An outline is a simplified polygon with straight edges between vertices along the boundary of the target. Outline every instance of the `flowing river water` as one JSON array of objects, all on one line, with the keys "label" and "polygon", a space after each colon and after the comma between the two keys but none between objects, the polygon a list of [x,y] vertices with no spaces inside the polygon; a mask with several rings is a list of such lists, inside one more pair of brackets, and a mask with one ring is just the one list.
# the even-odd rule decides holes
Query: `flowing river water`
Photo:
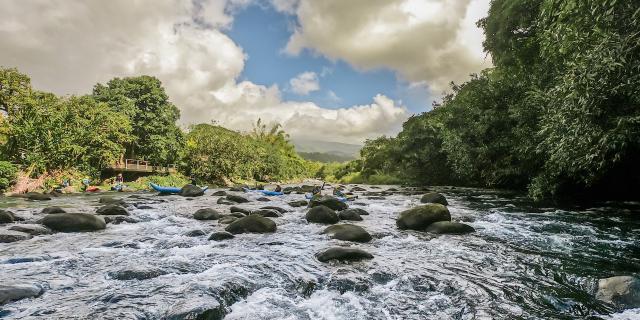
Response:
[{"label": "flowing river water", "polygon": [[[157,196],[151,193],[115,194],[127,201],[130,217],[140,222],[111,224],[103,231],[44,235],[12,243],[0,243],[0,281],[36,285],[45,289],[41,295],[0,305],[0,318],[13,319],[194,319],[207,316],[214,319],[495,319],[640,319],[640,309],[623,310],[595,299],[598,279],[618,275],[639,275],[640,268],[640,203],[607,203],[594,207],[563,209],[535,206],[521,195],[493,190],[435,188],[447,197],[452,218],[472,225],[477,232],[464,235],[435,235],[422,232],[399,230],[394,223],[399,211],[418,205],[421,196],[396,193],[372,199],[362,195],[351,207],[363,208],[371,214],[354,223],[363,227],[374,237],[370,243],[356,244],[331,239],[320,233],[326,226],[307,222],[304,216],[307,209],[290,207],[287,202],[305,198],[300,193],[271,198],[270,202],[255,201],[260,195],[245,194],[252,202],[239,205],[250,210],[271,204],[290,211],[276,219],[277,231],[272,234],[242,234],[225,241],[208,241],[208,234],[225,228],[214,221],[193,220],[192,215],[198,209],[211,207],[228,214],[229,206],[217,204],[211,190],[201,197]],[[29,221],[41,218],[41,208],[58,205],[68,211],[94,213],[101,195],[70,195],[42,203],[18,198],[0,198],[0,206]],[[372,260],[348,263],[336,262],[322,263],[313,256],[324,248],[348,245],[366,250],[375,256]],[[143,280],[119,280],[113,275],[124,270],[152,275]],[[204,230],[203,236],[185,236],[192,230]]]}]

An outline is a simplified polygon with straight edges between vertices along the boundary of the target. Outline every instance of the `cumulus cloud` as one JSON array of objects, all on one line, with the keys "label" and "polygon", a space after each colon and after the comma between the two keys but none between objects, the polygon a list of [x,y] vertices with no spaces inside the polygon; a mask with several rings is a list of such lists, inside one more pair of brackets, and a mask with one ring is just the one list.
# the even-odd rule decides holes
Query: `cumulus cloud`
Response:
[{"label": "cumulus cloud", "polygon": [[304,72],[299,74],[293,78],[289,81],[291,88],[293,92],[299,95],[307,95],[311,92],[319,90],[320,88],[318,76],[315,72]]},{"label": "cumulus cloud", "polygon": [[366,138],[395,131],[408,116],[405,108],[382,95],[375,96],[371,104],[330,110],[309,102],[282,101],[280,89],[276,86],[261,86],[248,81],[238,82],[246,57],[242,49],[233,40],[223,33],[233,22],[232,12],[248,4],[251,0],[201,0],[197,1],[161,0],[150,2],[122,0],[100,1],[66,0],[25,0],[5,2],[0,13],[0,65],[16,67],[30,76],[36,88],[62,94],[82,94],[90,92],[93,85],[117,77],[146,74],[158,77],[163,83],[171,99],[181,110],[183,124],[214,121],[232,129],[247,130],[258,117],[268,122],[280,122],[293,137],[312,136],[316,138],[358,142]]},{"label": "cumulus cloud", "polygon": [[490,60],[483,57],[481,43],[483,34],[475,25],[475,21],[485,15],[488,9],[489,0],[328,0],[321,1],[302,0],[289,2],[289,6],[274,4],[275,8],[285,12],[295,12],[298,24],[286,47],[286,52],[295,55],[306,49],[319,53],[331,59],[341,59],[360,69],[388,68],[395,71],[404,79],[411,82],[427,82],[431,88],[438,91],[445,89],[450,81],[460,82],[466,80],[470,73],[478,72],[489,65]]}]

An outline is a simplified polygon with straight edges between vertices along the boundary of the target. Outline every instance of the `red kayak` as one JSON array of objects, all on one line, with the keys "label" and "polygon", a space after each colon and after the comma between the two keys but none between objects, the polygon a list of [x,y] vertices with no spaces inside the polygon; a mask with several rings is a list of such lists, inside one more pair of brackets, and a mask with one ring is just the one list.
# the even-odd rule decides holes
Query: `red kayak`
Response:
[{"label": "red kayak", "polygon": [[99,188],[95,186],[88,186],[85,191],[88,192],[96,192],[100,191],[100,188]]}]

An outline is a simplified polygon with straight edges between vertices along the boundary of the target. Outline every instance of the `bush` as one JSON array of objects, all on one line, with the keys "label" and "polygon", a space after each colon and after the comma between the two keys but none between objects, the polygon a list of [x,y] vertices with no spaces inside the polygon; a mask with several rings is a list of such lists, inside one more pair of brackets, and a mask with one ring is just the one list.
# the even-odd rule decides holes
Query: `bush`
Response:
[{"label": "bush", "polygon": [[4,190],[9,187],[16,177],[18,169],[16,166],[9,162],[5,161],[0,161],[0,190]]},{"label": "bush", "polygon": [[181,174],[177,173],[178,174],[162,175],[154,175],[138,178],[135,182],[125,183],[128,187],[133,189],[138,190],[150,189],[149,183],[152,183],[163,186],[170,186],[181,187],[191,182],[188,178]]}]

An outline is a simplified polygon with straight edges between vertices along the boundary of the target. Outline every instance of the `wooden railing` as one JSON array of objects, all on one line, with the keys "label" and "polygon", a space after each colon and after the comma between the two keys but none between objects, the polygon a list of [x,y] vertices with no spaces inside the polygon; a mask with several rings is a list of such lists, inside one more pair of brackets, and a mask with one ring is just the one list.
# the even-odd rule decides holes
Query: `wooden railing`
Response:
[{"label": "wooden railing", "polygon": [[124,162],[120,162],[113,165],[108,169],[125,171],[142,172],[176,172],[176,168],[175,164],[171,164],[167,166],[156,166],[151,164],[147,161],[143,160],[131,159],[125,159]]}]

